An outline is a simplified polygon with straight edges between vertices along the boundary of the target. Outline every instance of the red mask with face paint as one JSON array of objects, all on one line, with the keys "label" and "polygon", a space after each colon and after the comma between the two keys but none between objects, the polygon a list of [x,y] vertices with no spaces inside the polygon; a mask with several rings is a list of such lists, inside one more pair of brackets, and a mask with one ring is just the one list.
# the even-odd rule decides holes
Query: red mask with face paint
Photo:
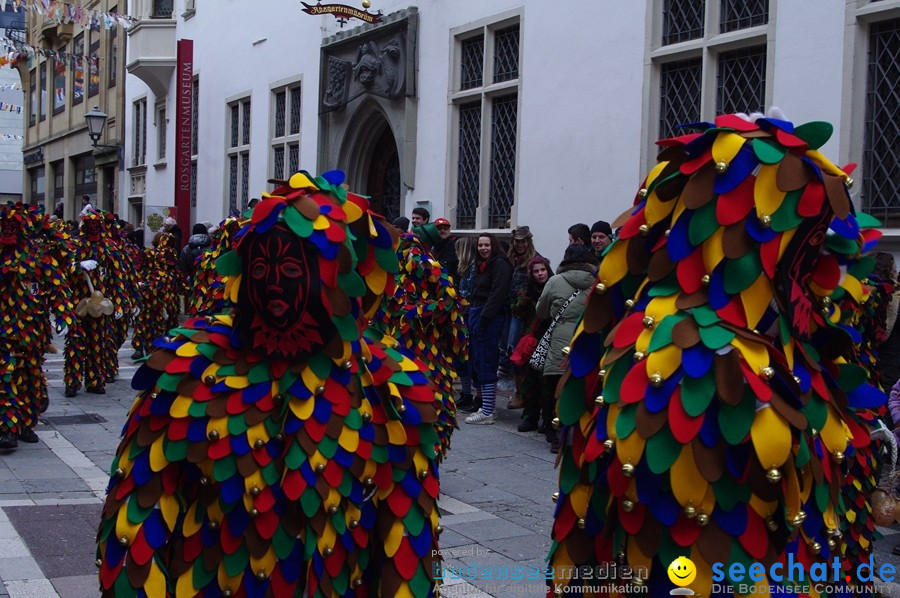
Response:
[{"label": "red mask with face paint", "polygon": [[18,244],[19,240],[19,235],[21,228],[21,224],[18,219],[11,216],[5,216],[0,222],[0,245],[5,246],[14,246]]},{"label": "red mask with face paint", "polygon": [[303,241],[282,225],[277,225],[265,233],[245,240],[242,255],[244,266],[238,300],[238,312],[236,324],[243,342],[254,350],[279,359],[301,359],[328,343],[337,333],[320,296],[321,282],[319,278],[316,252],[313,246]]}]

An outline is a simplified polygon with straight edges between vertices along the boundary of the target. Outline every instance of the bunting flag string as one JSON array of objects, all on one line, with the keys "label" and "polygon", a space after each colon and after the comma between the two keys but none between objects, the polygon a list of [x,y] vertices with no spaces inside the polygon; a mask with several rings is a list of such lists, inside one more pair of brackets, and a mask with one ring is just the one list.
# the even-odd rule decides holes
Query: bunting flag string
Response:
[{"label": "bunting flag string", "polygon": [[4,140],[21,140],[23,139],[23,135],[17,134],[0,134],[0,138]]},{"label": "bunting flag string", "polygon": [[102,26],[108,29],[120,25],[127,29],[133,26],[137,20],[128,15],[85,8],[77,5],[59,0],[11,0],[17,12],[23,5],[28,10],[32,11],[48,19],[57,21],[64,24],[74,23],[86,28],[97,30]]},{"label": "bunting flag string", "polygon": [[[95,56],[78,55],[65,52],[33,47],[31,45],[13,41],[6,38],[0,37],[0,43],[7,49],[8,53],[6,62],[11,62],[14,64],[18,61],[24,58],[29,58],[39,55],[48,58],[54,58],[57,62],[80,66],[84,63],[88,63],[95,66],[99,64],[99,58]],[[0,62],[0,66],[6,63]]]},{"label": "bunting flag string", "polygon": [[22,87],[20,83],[13,83],[9,84],[0,84],[0,91],[22,90]]},{"label": "bunting flag string", "polygon": [[12,104],[5,102],[0,102],[0,112],[11,112],[22,113],[23,107],[18,105]]}]

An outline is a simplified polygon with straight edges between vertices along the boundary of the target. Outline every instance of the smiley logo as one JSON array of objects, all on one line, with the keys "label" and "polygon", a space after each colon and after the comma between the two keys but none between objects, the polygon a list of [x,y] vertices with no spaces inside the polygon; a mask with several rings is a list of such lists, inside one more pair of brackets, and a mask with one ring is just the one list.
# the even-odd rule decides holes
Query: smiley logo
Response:
[{"label": "smiley logo", "polygon": [[696,567],[692,561],[686,557],[682,556],[674,560],[669,566],[667,570],[668,576],[672,583],[680,587],[686,586],[693,582],[696,577],[697,571]]}]

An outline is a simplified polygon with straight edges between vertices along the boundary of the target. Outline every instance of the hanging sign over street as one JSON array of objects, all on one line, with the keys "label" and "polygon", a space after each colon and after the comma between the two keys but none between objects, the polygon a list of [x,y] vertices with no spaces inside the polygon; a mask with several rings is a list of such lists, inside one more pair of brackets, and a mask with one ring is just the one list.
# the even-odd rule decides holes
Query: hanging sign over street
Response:
[{"label": "hanging sign over street", "polygon": [[354,18],[359,19],[367,23],[378,23],[382,21],[382,16],[381,11],[373,13],[350,6],[341,4],[322,4],[310,5],[305,2],[300,2],[304,7],[303,12],[312,15],[332,14],[342,26],[347,23],[349,19]]}]

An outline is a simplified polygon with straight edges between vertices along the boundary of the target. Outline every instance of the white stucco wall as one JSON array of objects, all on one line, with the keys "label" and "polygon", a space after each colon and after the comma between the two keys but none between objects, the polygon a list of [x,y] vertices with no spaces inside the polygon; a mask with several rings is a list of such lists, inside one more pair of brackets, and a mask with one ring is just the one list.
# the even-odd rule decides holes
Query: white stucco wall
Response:
[{"label": "white stucco wall", "polygon": [[[22,112],[0,110],[0,193],[5,199],[14,197],[21,199],[23,182],[22,171],[23,166],[22,157],[22,151],[23,139],[4,139],[2,135],[23,135],[25,114],[25,98],[22,89],[2,89],[5,87],[21,83],[18,71],[7,67],[0,69],[0,101],[5,105],[22,106]],[[5,29],[0,29],[0,35],[5,35]]]},{"label": "white stucco wall", "polygon": [[[556,263],[562,257],[571,223],[612,220],[630,206],[647,165],[641,158],[654,155],[647,132],[648,104],[659,101],[653,90],[644,89],[650,13],[658,3],[615,0],[600,7],[592,0],[568,0],[563,4],[541,0],[421,0],[416,4],[419,14],[415,188],[407,192],[404,203],[407,216],[418,200],[430,200],[434,217],[448,213],[451,142],[450,78],[453,52],[452,31],[511,12],[521,14],[521,109],[519,117],[517,198],[512,225],[530,225],[538,250]],[[271,86],[280,80],[303,77],[301,167],[317,173],[322,166],[317,164],[319,73],[322,40],[360,25],[353,20],[342,29],[332,16],[307,16],[295,0],[269,0],[264,11],[236,2],[200,3],[195,16],[183,21],[184,0],[176,1],[177,38],[194,39],[194,71],[200,78],[200,141],[197,220],[219,221],[226,210],[226,101],[250,93],[252,101],[250,196],[268,189]],[[793,121],[826,120],[835,124],[835,134],[823,151],[836,162],[859,161],[860,156],[851,156],[845,138],[852,124],[841,120],[846,111],[844,93],[852,65],[846,64],[847,0],[781,0],[771,2],[769,96]],[[174,90],[168,99],[168,157],[166,168],[155,169],[156,137],[151,118],[148,124],[147,204],[172,203],[175,133]],[[129,98],[147,94],[151,117],[156,99],[138,79],[128,75]],[[377,0],[372,6],[386,14],[411,7],[409,1]],[[130,128],[133,119],[129,99],[125,123]]]}]

